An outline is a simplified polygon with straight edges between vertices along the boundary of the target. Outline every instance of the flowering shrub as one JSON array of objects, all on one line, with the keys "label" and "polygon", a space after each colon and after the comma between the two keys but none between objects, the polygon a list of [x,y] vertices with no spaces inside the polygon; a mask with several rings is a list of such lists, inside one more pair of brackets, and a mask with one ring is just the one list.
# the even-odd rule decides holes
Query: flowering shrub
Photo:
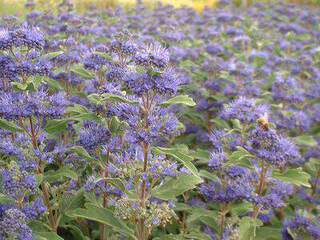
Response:
[{"label": "flowering shrub", "polygon": [[0,21],[0,239],[84,239],[128,239],[147,240],[184,239],[277,240],[320,239],[319,211],[320,195],[320,137],[319,133],[320,87],[320,9],[281,3],[276,5],[259,3],[244,9],[237,8],[229,1],[220,1],[218,9],[206,9],[200,14],[191,9],[159,5],[153,10],[139,4],[133,9],[90,9],[84,14],[77,14],[67,0],[62,2],[55,13],[35,11],[36,5],[28,1],[25,18],[5,16]]}]

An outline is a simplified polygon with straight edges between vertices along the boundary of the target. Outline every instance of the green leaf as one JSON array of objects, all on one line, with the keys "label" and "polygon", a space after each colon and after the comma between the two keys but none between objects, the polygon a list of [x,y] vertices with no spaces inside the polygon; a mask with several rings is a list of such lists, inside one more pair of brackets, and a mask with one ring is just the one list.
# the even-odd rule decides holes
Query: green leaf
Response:
[{"label": "green leaf", "polygon": [[280,172],[279,170],[274,170],[272,174],[272,177],[283,181],[286,182],[300,186],[311,187],[310,182],[309,184],[310,175],[302,170],[302,168],[297,168],[295,169],[289,169],[284,172]]},{"label": "green leaf", "polygon": [[69,148],[69,151],[76,153],[77,155],[91,161],[95,159],[94,158],[90,156],[90,154],[81,146],[73,146]]},{"label": "green leaf", "polygon": [[217,219],[218,213],[217,211],[209,210],[198,207],[193,207],[190,215],[188,216],[187,221],[188,224],[191,225],[196,221],[201,221],[202,223],[204,219],[206,223],[210,222],[210,226],[216,229],[218,228]]},{"label": "green leaf", "polygon": [[237,129],[241,129],[241,122],[237,119],[233,119],[231,120],[233,127],[233,128]]},{"label": "green leaf", "polygon": [[175,104],[181,104],[189,106],[195,106],[196,104],[193,100],[192,98],[187,95],[179,95],[177,96],[172,98],[161,104],[163,106],[167,106]]},{"label": "green leaf", "polygon": [[228,164],[237,165],[239,165],[245,167],[252,168],[251,161],[250,163],[249,158],[254,158],[254,155],[253,155],[245,149],[242,147],[238,146],[236,151],[232,152],[232,153],[229,157],[229,159]]},{"label": "green leaf", "polygon": [[199,176],[198,170],[197,169],[193,164],[191,161],[193,160],[193,157],[184,153],[175,148],[168,148],[157,147],[153,148],[154,151],[161,154],[165,154],[173,157],[179,161],[195,176]]},{"label": "green leaf", "polygon": [[238,215],[236,216],[242,215],[248,212],[252,209],[252,204],[248,202],[244,201],[239,203],[234,203],[231,208],[231,212],[236,215]]},{"label": "green leaf", "polygon": [[15,90],[19,90],[24,91],[28,88],[29,84],[30,83],[24,82],[26,83],[15,82],[13,82],[11,83]]},{"label": "green leaf", "polygon": [[28,223],[28,224],[34,233],[35,232],[49,232],[51,231],[51,227],[45,223],[39,220],[33,220]]},{"label": "green leaf", "polygon": [[154,240],[182,240],[186,239],[181,235],[177,235],[169,234],[167,235],[166,235],[159,237],[154,238]]},{"label": "green leaf", "polygon": [[188,239],[197,240],[211,240],[211,237],[208,235],[202,232],[194,231],[186,235],[184,235],[184,238]]},{"label": "green leaf", "polygon": [[61,227],[68,229],[69,229],[72,234],[74,238],[74,239],[81,240],[86,240],[88,239],[77,226],[70,224],[66,224],[68,225],[62,225]]},{"label": "green leaf", "polygon": [[216,127],[224,129],[229,129],[230,127],[228,123],[224,120],[223,120],[220,118],[216,118],[209,120],[216,125]]},{"label": "green leaf", "polygon": [[68,192],[64,193],[59,204],[59,208],[61,213],[63,213],[68,210],[73,210],[80,207],[84,202],[84,198],[83,193],[84,192],[80,191],[75,194],[69,193]]},{"label": "green leaf", "polygon": [[208,162],[210,159],[210,155],[208,150],[201,149],[197,149],[194,156],[195,158],[203,161]]},{"label": "green leaf", "polygon": [[37,174],[36,176],[35,174],[36,181],[36,185],[39,187],[41,184],[43,180],[43,174]]},{"label": "green leaf", "polygon": [[255,240],[280,240],[282,239],[281,234],[281,229],[279,228],[272,227],[266,226],[262,226],[264,227],[257,228],[256,235],[256,236]]},{"label": "green leaf", "polygon": [[0,204],[14,204],[15,202],[16,201],[12,198],[1,193],[0,194]]},{"label": "green leaf", "polygon": [[154,189],[152,195],[160,199],[167,200],[174,199],[178,196],[191,189],[195,188],[197,184],[199,184],[203,182],[201,178],[194,176],[185,175],[181,175],[175,178],[171,178],[158,187]]},{"label": "green leaf", "polygon": [[137,101],[133,101],[126,98],[122,96],[117,95],[115,94],[105,93],[101,95],[104,101],[109,100],[113,102],[119,102],[131,104],[135,104],[139,103]]},{"label": "green leaf", "polygon": [[252,240],[255,238],[255,234],[256,228],[263,225],[263,223],[258,219],[254,219],[250,217],[244,217],[240,220],[239,227],[239,240]]},{"label": "green leaf", "polygon": [[95,51],[92,53],[100,56],[108,60],[112,60],[112,58],[109,54],[101,52]]},{"label": "green leaf", "polygon": [[85,68],[84,70],[84,67],[80,65],[78,65],[74,66],[71,70],[73,72],[77,74],[83,78],[86,79],[92,79],[94,78],[94,74],[89,71],[88,72]]},{"label": "green leaf", "polygon": [[76,172],[74,172],[71,168],[67,167],[62,168],[57,170],[58,171],[50,170],[45,173],[45,181],[46,181],[50,183],[57,182],[61,182],[66,180],[64,179],[70,179],[77,180],[78,176]]},{"label": "green leaf", "polygon": [[76,217],[83,218],[98,222],[107,225],[111,227],[116,231],[124,234],[134,239],[137,239],[134,235],[134,231],[130,228],[122,221],[115,217],[111,211],[105,208],[102,208],[94,206],[90,204],[86,204],[86,209],[79,208],[71,211],[69,211],[66,213],[69,217],[76,218]]},{"label": "green leaf", "polygon": [[66,110],[70,117],[73,117],[71,118],[78,121],[89,120],[96,120],[97,122],[98,118],[97,115],[95,113],[91,112],[84,106],[77,104],[73,105],[75,106],[71,106],[66,109],[68,110]]},{"label": "green leaf", "polygon": [[67,129],[67,125],[70,120],[71,119],[51,119],[53,120],[48,120],[48,121],[45,127],[45,131],[50,134],[57,134],[62,132],[66,130]]},{"label": "green leaf", "polygon": [[113,116],[110,120],[108,124],[108,126],[111,132],[114,136],[119,135],[125,131],[129,126],[125,121],[121,121],[117,116]]},{"label": "green leaf", "polygon": [[177,211],[183,211],[190,212],[192,211],[192,207],[189,205],[184,203],[178,202],[176,202],[175,205],[174,210]]},{"label": "green leaf", "polygon": [[64,239],[55,233],[53,232],[33,232],[35,240],[64,240]]},{"label": "green leaf", "polygon": [[94,104],[98,105],[102,105],[108,101],[113,102],[118,102],[132,104],[137,104],[138,102],[130,100],[122,96],[121,96],[114,94],[105,93],[100,95],[98,94],[90,94],[88,97],[89,101]]},{"label": "green leaf", "polygon": [[311,136],[306,135],[303,135],[293,138],[294,142],[299,145],[311,147],[314,147],[318,145],[317,141]]},{"label": "green leaf", "polygon": [[41,57],[49,60],[50,60],[58,56],[63,54],[65,52],[61,51],[57,51],[55,52],[51,52],[44,55]]},{"label": "green leaf", "polygon": [[126,192],[126,188],[125,185],[120,178],[106,178],[107,182],[108,183],[114,186],[124,192]]},{"label": "green leaf", "polygon": [[0,118],[0,128],[6,130],[13,132],[23,132],[23,129],[18,126],[14,123]]},{"label": "green leaf", "polygon": [[200,176],[207,179],[214,181],[218,181],[218,177],[214,174],[207,171],[203,169],[202,168],[199,172],[199,176]]},{"label": "green leaf", "polygon": [[53,89],[58,90],[63,90],[63,88],[59,82],[55,80],[48,77],[44,77],[44,79],[43,77],[44,81],[48,83]]}]

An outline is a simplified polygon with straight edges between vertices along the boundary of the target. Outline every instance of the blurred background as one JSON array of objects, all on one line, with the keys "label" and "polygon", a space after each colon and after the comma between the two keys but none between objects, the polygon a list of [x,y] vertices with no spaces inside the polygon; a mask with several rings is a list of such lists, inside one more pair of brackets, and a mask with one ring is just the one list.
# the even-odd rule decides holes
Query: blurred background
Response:
[{"label": "blurred background", "polygon": [[[192,8],[200,12],[206,7],[215,8],[219,0],[67,0],[73,3],[79,12],[83,12],[87,9],[91,7],[96,6],[100,9],[104,9],[112,7],[116,7],[120,6],[126,8],[132,7],[138,3],[141,3],[149,7],[153,7],[160,3],[166,4],[170,4],[176,7],[180,7],[184,6]],[[24,5],[29,0],[0,0],[0,15],[9,15],[11,14],[22,15],[24,9]],[[37,4],[35,9],[40,10],[56,9],[56,6],[60,4],[63,0],[34,0]],[[248,5],[254,4],[256,2],[273,2],[276,4],[279,0],[231,0],[234,2],[240,7],[244,7]],[[320,0],[287,0],[287,2],[295,3],[300,4],[315,4],[320,5]]]}]

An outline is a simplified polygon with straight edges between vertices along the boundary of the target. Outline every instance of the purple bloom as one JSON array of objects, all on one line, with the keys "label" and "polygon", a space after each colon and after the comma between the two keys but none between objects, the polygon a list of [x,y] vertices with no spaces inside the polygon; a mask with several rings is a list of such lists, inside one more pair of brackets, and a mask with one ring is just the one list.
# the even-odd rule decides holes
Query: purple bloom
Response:
[{"label": "purple bloom", "polygon": [[320,227],[318,224],[314,223],[308,218],[304,216],[297,214],[293,219],[289,220],[286,221],[283,226],[281,231],[283,240],[292,240],[294,239],[292,235],[291,234],[292,232],[302,239],[305,237],[303,236],[309,236],[311,239],[316,240],[320,238]]},{"label": "purple bloom", "polygon": [[263,105],[258,105],[254,99],[249,99],[245,97],[241,97],[226,105],[225,106],[220,114],[222,118],[227,120],[232,119],[237,119],[241,121],[243,123],[253,123],[259,118],[265,115],[269,110],[267,106]]},{"label": "purple bloom", "polygon": [[26,217],[21,211],[17,209],[12,208],[7,210],[6,210],[3,215],[0,219],[0,237],[3,235],[4,239],[17,238],[20,240],[31,240],[33,239],[31,230],[28,226],[26,222]]},{"label": "purple bloom", "polygon": [[84,122],[84,127],[79,133],[79,143],[85,148],[92,151],[96,149],[97,147],[102,146],[108,143],[110,139],[111,135],[110,131],[107,128],[92,121],[86,121],[88,122]]}]

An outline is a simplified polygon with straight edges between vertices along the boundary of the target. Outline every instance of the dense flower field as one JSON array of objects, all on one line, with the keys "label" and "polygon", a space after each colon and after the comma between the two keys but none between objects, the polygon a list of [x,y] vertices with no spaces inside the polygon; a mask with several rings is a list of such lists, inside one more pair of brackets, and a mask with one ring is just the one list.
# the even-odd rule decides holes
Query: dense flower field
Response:
[{"label": "dense flower field", "polygon": [[245,9],[236,7],[226,1],[220,1],[217,9],[205,9],[202,13],[186,8],[177,9],[161,5],[152,10],[139,5],[132,9],[88,9],[84,15],[77,14],[65,0],[57,9],[58,14],[36,11],[33,4],[26,4],[25,18],[4,15],[0,23],[0,239],[78,240],[95,239],[105,240],[130,239],[180,240],[184,239],[207,240],[278,240],[320,239],[320,23],[320,8],[299,5],[279,4],[256,4]]}]

